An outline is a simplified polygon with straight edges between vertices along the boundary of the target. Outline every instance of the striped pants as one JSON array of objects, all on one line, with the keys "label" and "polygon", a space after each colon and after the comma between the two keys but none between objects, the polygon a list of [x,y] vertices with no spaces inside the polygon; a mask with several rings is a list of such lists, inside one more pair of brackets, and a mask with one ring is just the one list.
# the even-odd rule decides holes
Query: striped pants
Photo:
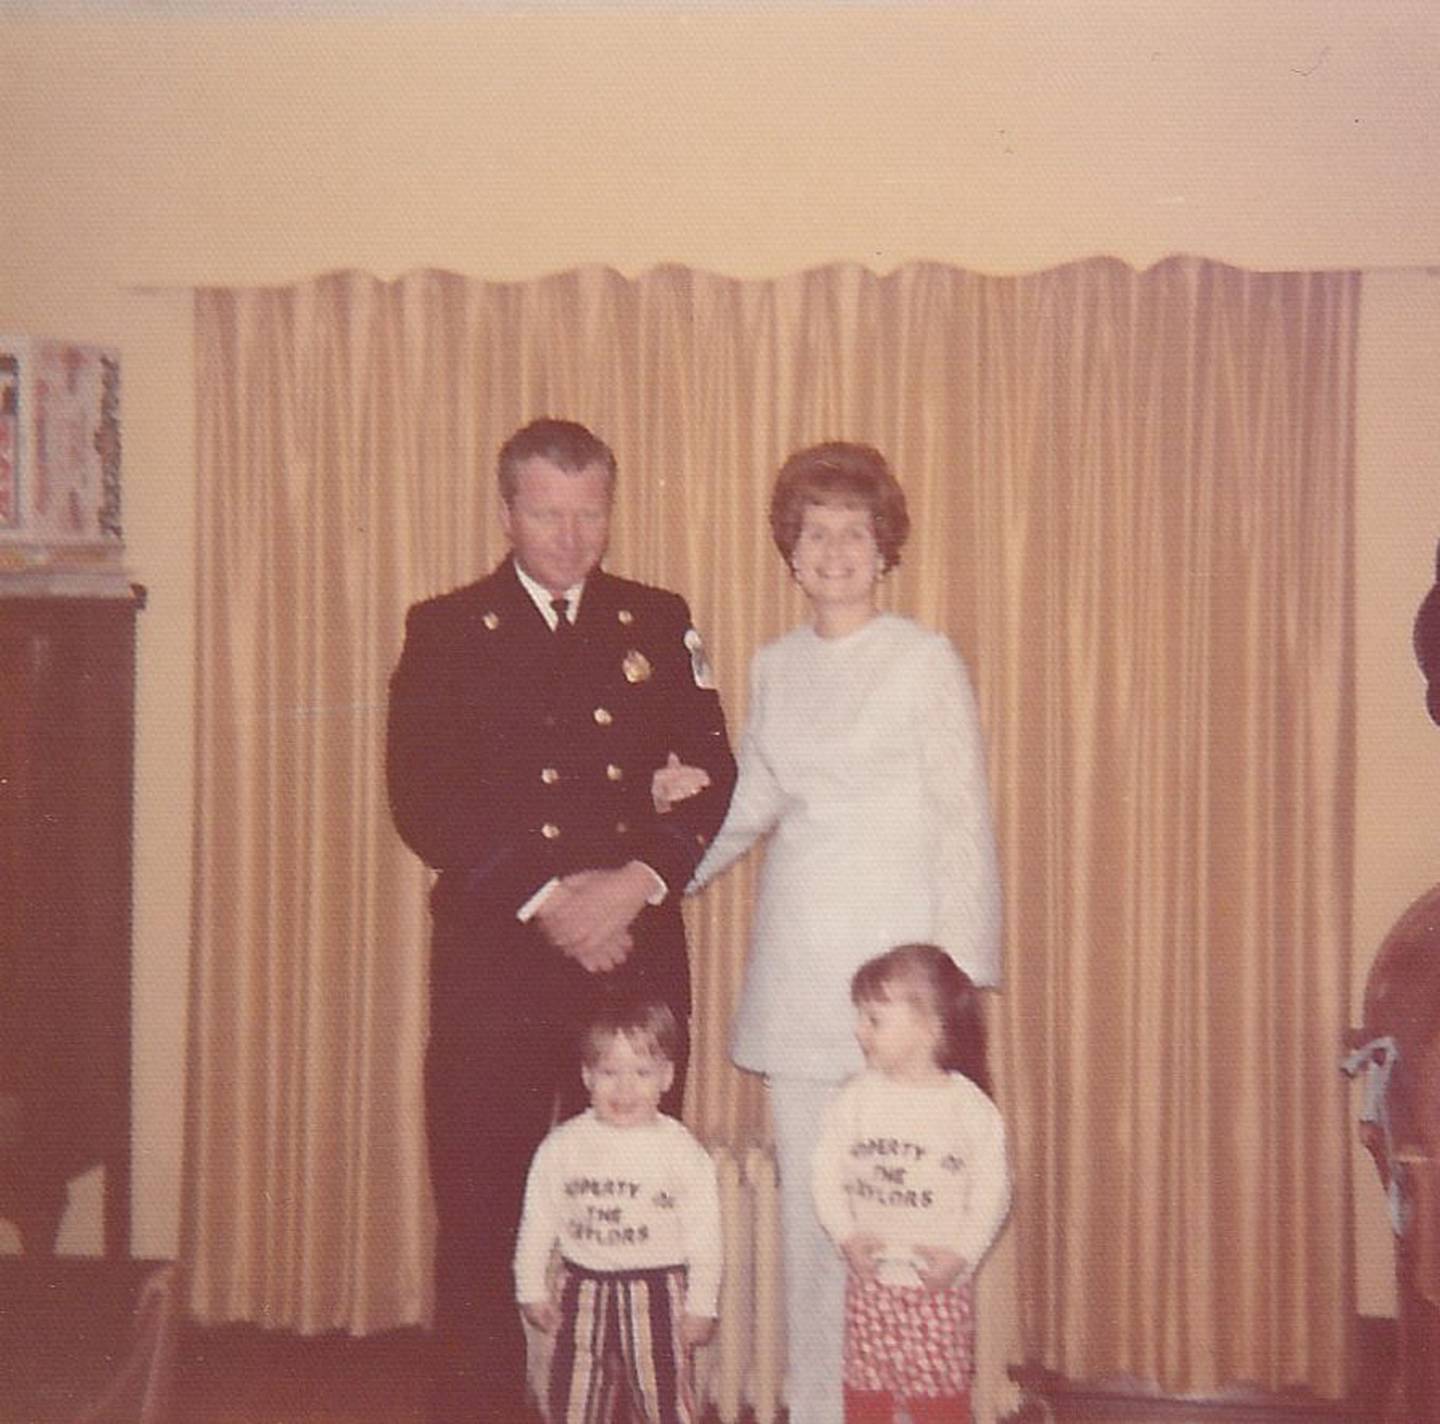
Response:
[{"label": "striped pants", "polygon": [[623,1272],[594,1272],[565,1261],[561,1262],[561,1322],[556,1333],[548,1386],[549,1424],[696,1424],[700,1414],[694,1403],[691,1363],[680,1334],[684,1308],[686,1273],[682,1266]]}]

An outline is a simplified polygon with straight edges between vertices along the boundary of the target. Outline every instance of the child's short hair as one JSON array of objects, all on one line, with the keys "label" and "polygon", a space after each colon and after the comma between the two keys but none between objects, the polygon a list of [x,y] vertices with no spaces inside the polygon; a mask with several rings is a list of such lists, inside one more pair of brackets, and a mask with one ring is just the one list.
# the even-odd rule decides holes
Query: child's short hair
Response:
[{"label": "child's short hair", "polygon": [[674,1011],[664,1001],[636,998],[622,998],[607,1003],[591,1018],[580,1036],[580,1052],[583,1065],[591,1069],[599,1062],[607,1045],[617,1037],[623,1036],[637,1046],[643,1046],[655,1056],[676,1063],[680,1049],[680,1033]]},{"label": "child's short hair", "polygon": [[924,943],[905,943],[862,964],[851,980],[851,999],[857,1005],[898,996],[935,1015],[941,1029],[936,1058],[939,1067],[963,1074],[988,1094],[991,1090],[988,1071],[986,1037],[981,994],[966,973],[939,947]]}]

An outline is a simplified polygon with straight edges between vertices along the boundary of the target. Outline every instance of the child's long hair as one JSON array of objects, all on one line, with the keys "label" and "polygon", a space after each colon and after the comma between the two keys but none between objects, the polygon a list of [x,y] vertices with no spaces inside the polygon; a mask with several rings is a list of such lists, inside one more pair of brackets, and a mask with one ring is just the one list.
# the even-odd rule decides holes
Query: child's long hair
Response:
[{"label": "child's long hair", "polygon": [[855,1005],[890,998],[903,998],[935,1016],[941,1028],[936,1053],[937,1067],[963,1074],[989,1095],[991,1087],[988,1071],[986,1037],[981,994],[965,972],[941,949],[931,944],[913,943],[900,945],[864,963],[852,977],[851,996]]}]

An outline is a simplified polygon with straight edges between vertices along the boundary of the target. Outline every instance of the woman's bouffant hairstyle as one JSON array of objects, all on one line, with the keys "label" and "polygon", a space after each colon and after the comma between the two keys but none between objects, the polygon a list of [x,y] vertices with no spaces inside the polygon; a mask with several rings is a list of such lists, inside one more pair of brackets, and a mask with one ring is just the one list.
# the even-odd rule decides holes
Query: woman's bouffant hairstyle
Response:
[{"label": "woman's bouffant hairstyle", "polygon": [[592,1017],[581,1034],[580,1051],[583,1065],[591,1069],[599,1062],[609,1044],[617,1037],[624,1037],[637,1048],[672,1063],[676,1063],[681,1047],[680,1031],[674,1011],[663,1001],[623,997],[607,1003]]},{"label": "woman's bouffant hairstyle", "polygon": [[772,495],[770,518],[773,540],[788,564],[791,560],[801,531],[806,505],[817,504],[863,508],[869,511],[885,573],[897,566],[910,525],[905,496],[881,452],[868,445],[833,440],[794,452],[780,468]]},{"label": "woman's bouffant hairstyle", "polygon": [[941,1027],[937,1064],[948,1071],[959,1072],[987,1093],[991,1092],[981,991],[944,951],[931,944],[909,942],[864,963],[852,977],[851,998],[856,1005],[899,997],[934,1015]]}]

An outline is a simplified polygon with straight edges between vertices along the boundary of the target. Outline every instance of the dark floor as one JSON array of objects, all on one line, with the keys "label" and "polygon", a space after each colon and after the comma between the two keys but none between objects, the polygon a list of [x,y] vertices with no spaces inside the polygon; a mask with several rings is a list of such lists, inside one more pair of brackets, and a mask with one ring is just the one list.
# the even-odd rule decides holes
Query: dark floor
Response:
[{"label": "dark floor", "polygon": [[[429,1338],[421,1331],[401,1331],[359,1339],[342,1335],[306,1338],[244,1326],[209,1329],[181,1326],[175,1351],[172,1424],[423,1424]],[[100,1262],[61,1270],[32,1268],[12,1258],[0,1264],[0,1424],[69,1424],[82,1400],[92,1398],[122,1366],[131,1342],[130,1310],[146,1265],[137,1262],[119,1271]],[[1039,1375],[1024,1379],[1033,1401],[1013,1424],[1305,1424],[1382,1424],[1387,1418],[1393,1322],[1362,1322],[1355,1401],[1350,1407],[1260,1404],[1234,1400],[1224,1404],[1180,1404],[1077,1391]]]},{"label": "dark floor", "polygon": [[[421,1424],[427,1338],[419,1332],[400,1332],[359,1341],[343,1336],[304,1340],[234,1327],[224,1331],[189,1332],[180,1359],[177,1424]],[[1045,1393],[1013,1419],[1013,1424],[1266,1424],[1382,1424],[1384,1381],[1377,1376],[1358,1385],[1359,1397],[1370,1402],[1346,1407],[1274,1402],[1176,1403],[1065,1390],[1057,1381],[1039,1381]]]},{"label": "dark floor", "polygon": [[[226,1334],[192,1346],[183,1359],[175,1419],[182,1424],[422,1424],[423,1343],[419,1338],[360,1342],[307,1341],[302,1345]],[[1104,1399],[1091,1395],[1035,1403],[1015,1417],[1014,1424],[1243,1424],[1317,1424],[1343,1418],[1377,1424],[1381,1417],[1299,1408],[1275,1410],[1234,1403],[1226,1405],[1181,1405],[1152,1401]]]},{"label": "dark floor", "polygon": [[296,1338],[237,1326],[221,1330],[187,1332],[180,1351],[175,1410],[177,1424],[423,1424],[427,1362],[426,1337],[419,1332],[399,1332],[358,1340],[347,1337]]}]

